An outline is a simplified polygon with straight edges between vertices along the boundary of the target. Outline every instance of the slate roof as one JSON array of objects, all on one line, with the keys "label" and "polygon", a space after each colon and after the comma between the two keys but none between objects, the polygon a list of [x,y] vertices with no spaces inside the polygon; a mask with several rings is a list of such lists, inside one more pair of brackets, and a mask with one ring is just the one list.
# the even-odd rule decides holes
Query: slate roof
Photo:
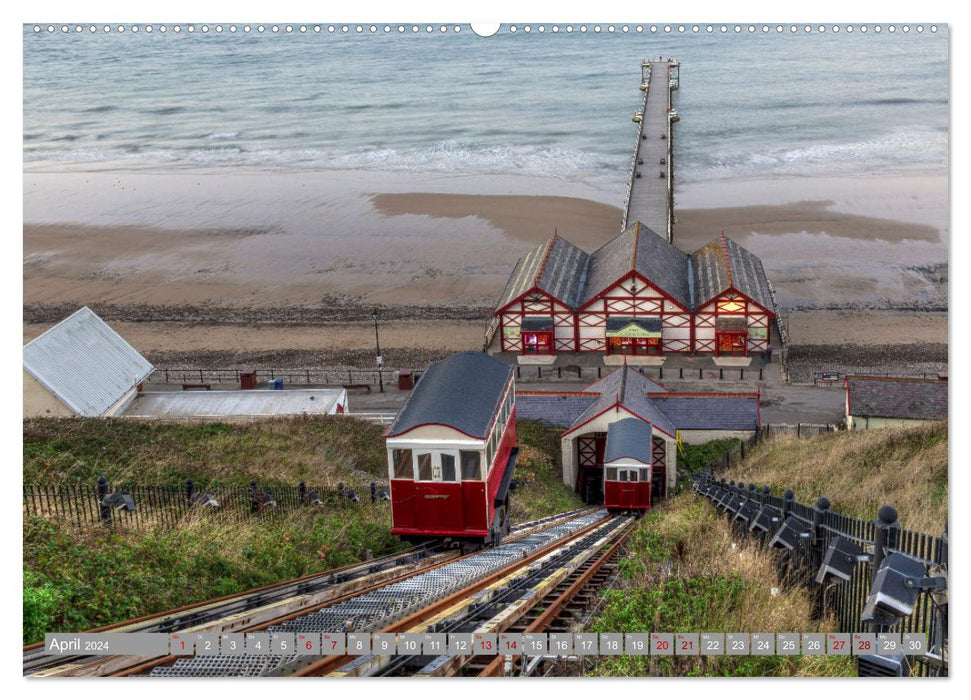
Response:
[{"label": "slate roof", "polygon": [[475,438],[485,438],[498,410],[505,386],[512,376],[514,368],[481,352],[460,352],[429,366],[396,416],[387,432],[388,437],[399,435],[421,425],[439,424],[451,427]]},{"label": "slate roof", "polygon": [[573,430],[612,407],[618,402],[632,413],[672,436],[679,430],[756,430],[759,426],[758,396],[754,394],[697,394],[672,392],[630,366],[623,366],[578,393],[528,392],[517,396],[517,417],[544,421],[556,426]]},{"label": "slate roof", "polygon": [[500,297],[497,309],[502,308],[535,286],[575,310],[582,306],[632,271],[636,271],[687,309],[693,310],[732,287],[771,312],[774,308],[768,282],[760,259],[724,235],[688,255],[640,222],[635,222],[590,255],[556,235],[519,259]]},{"label": "slate roof", "polygon": [[761,260],[756,256],[723,234],[718,239],[700,248],[691,254],[691,267],[693,276],[694,302],[696,307],[701,306],[730,288],[734,288],[772,313],[774,308],[766,275]]},{"label": "slate roof", "polygon": [[624,458],[631,458],[650,466],[652,462],[652,429],[649,424],[634,418],[628,418],[612,423],[608,428],[604,459],[604,465]]},{"label": "slate roof", "polygon": [[693,396],[671,393],[650,396],[650,400],[681,430],[737,430],[750,431],[759,429],[759,409],[757,396],[721,395]]},{"label": "slate roof", "polygon": [[101,417],[127,394],[150,375],[154,367],[88,307],[83,307],[23,347],[23,366],[26,371],[77,415],[88,417]]},{"label": "slate roof", "polygon": [[667,390],[629,366],[625,365],[589,387],[584,391],[601,393],[600,397],[579,417],[572,427],[577,427],[615,405],[619,401],[620,405],[656,426],[661,430],[674,436],[676,429],[668,417],[661,412],[647,396],[648,392],[657,391],[657,387]]},{"label": "slate roof", "polygon": [[517,393],[516,400],[516,413],[517,419],[530,419],[544,422],[557,427],[568,428],[597,400],[598,395],[567,394],[542,394],[531,392],[529,393]]},{"label": "slate roof", "polygon": [[570,307],[575,309],[583,287],[589,254],[555,234],[551,239],[528,253],[519,260],[501,296],[497,308],[502,308],[534,287],[538,288]]},{"label": "slate roof", "polygon": [[935,420],[946,419],[948,415],[948,383],[943,381],[894,378],[880,378],[848,377],[847,382],[850,415],[889,418],[924,420]]}]

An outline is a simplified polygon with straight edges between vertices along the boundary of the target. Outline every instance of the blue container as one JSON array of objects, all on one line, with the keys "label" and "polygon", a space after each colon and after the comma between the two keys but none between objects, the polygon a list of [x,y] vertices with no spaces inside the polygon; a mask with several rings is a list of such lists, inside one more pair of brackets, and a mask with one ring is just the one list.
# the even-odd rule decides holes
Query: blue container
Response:
[{"label": "blue container", "polygon": [[273,390],[283,390],[283,378],[278,378],[271,380],[271,386]]}]

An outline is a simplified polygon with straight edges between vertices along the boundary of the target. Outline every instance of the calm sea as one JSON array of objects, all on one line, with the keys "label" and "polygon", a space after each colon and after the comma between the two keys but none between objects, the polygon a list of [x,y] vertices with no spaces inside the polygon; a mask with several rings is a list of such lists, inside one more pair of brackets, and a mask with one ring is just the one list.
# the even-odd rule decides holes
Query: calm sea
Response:
[{"label": "calm sea", "polygon": [[460,34],[308,34],[153,33],[35,33],[30,26],[24,28],[24,168],[63,169],[92,166],[183,168],[244,165],[276,169],[358,169],[458,173],[513,173],[562,178],[617,188],[626,178],[635,131],[630,115],[640,107],[640,60],[663,55],[681,60],[681,88],[673,100],[682,118],[677,130],[678,178],[686,182],[772,175],[858,174],[920,168],[941,171],[948,159],[948,31],[859,33],[770,33],[661,34],[504,32],[484,40],[464,27]]}]

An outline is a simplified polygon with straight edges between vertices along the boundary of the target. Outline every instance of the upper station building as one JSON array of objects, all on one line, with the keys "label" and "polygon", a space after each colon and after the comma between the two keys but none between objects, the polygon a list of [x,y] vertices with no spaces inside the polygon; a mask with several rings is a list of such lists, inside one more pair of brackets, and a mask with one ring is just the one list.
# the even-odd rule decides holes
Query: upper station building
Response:
[{"label": "upper station building", "polygon": [[518,353],[520,364],[553,364],[561,353],[603,353],[605,364],[660,364],[668,353],[704,353],[747,356],[769,348],[770,324],[777,316],[770,286],[760,259],[725,235],[689,254],[683,252],[637,221],[590,255],[556,234],[519,260],[501,295],[494,313],[498,323],[489,351]]}]

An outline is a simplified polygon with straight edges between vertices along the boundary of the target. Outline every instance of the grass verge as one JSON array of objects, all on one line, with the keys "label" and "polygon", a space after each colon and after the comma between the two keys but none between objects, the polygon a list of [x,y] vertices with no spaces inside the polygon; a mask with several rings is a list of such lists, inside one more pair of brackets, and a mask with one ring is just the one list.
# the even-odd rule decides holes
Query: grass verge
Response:
[{"label": "grass verge", "polygon": [[[630,539],[629,551],[620,564],[620,587],[605,591],[605,605],[593,623],[592,632],[807,632],[836,630],[835,619],[811,620],[811,602],[806,590],[781,588],[771,553],[760,549],[751,541],[734,536],[729,525],[707,502],[690,492],[670,499],[642,519]],[[846,657],[783,656],[756,656],[646,657],[601,657],[592,675],[619,676],[845,676],[855,675],[854,662]]]}]

